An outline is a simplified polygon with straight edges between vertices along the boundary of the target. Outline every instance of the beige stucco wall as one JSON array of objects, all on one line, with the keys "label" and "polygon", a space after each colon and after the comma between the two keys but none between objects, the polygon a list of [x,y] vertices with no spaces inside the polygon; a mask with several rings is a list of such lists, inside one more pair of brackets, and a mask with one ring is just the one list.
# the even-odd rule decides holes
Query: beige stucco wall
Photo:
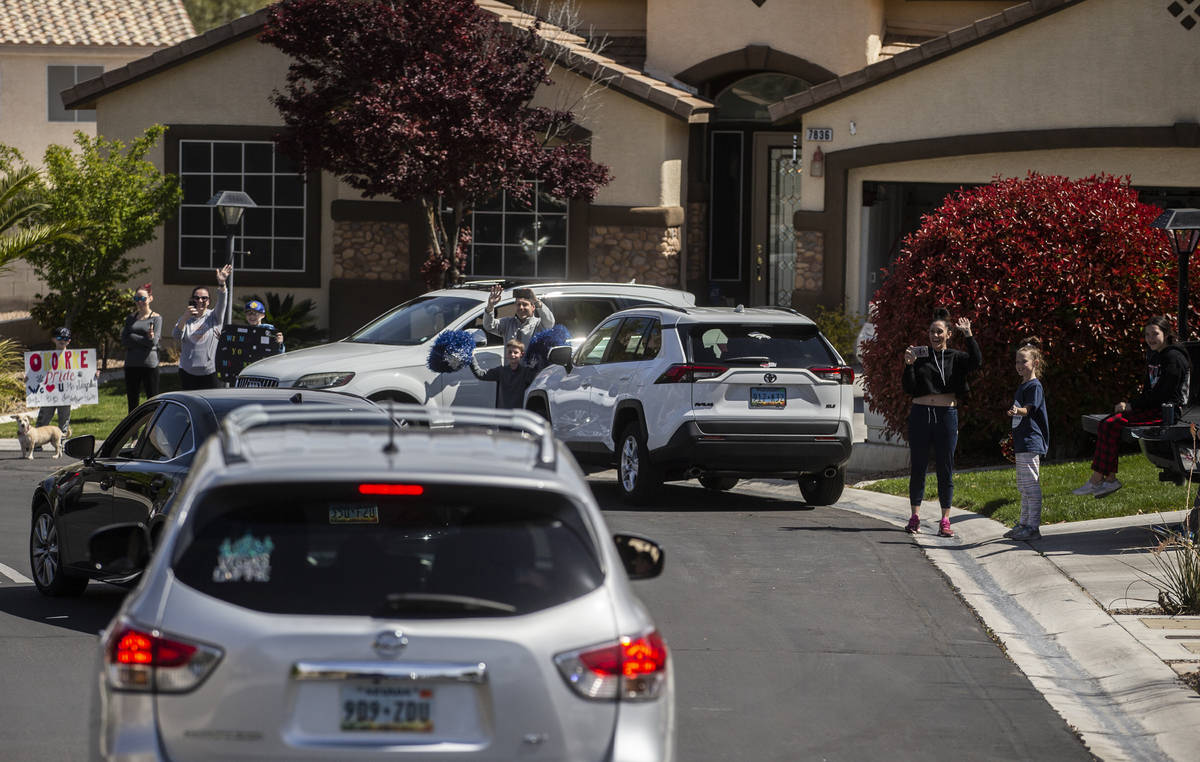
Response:
[{"label": "beige stucco wall", "polygon": [[876,48],[883,29],[883,0],[769,0],[760,7],[747,0],[647,0],[647,71],[655,75],[671,77],[712,57],[752,45],[764,45],[805,59],[841,75],[868,64],[873,37]]},{"label": "beige stucco wall", "polygon": [[887,0],[885,7],[885,23],[887,29],[902,34],[941,34],[972,23],[978,19],[998,13],[1008,7],[1016,4],[1016,0],[995,0],[991,2],[983,2],[979,0]]},{"label": "beige stucco wall", "polygon": [[1200,150],[1127,148],[1123,149],[1086,149],[985,154],[879,165],[854,169],[848,173],[848,201],[846,211],[846,302],[854,311],[864,311],[865,305],[861,304],[859,284],[863,272],[862,247],[862,183],[867,182],[923,182],[977,184],[987,183],[996,177],[1024,177],[1029,171],[1078,178],[1104,173],[1119,176],[1129,175],[1134,186],[1194,187],[1200,184]]},{"label": "beige stucco wall", "polygon": [[631,36],[644,34],[646,29],[646,12],[647,0],[577,0],[578,15],[581,23],[580,34],[589,34],[589,27],[599,35],[606,34],[613,36]]}]

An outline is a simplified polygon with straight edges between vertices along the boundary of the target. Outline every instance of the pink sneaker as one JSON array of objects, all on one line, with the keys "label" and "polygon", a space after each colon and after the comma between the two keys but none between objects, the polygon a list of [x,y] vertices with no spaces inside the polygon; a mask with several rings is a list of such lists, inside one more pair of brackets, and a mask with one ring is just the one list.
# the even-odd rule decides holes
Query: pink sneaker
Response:
[{"label": "pink sneaker", "polygon": [[909,533],[918,533],[920,528],[920,523],[918,515],[912,515],[909,520],[905,529]]},{"label": "pink sneaker", "polygon": [[953,537],[954,533],[950,526],[949,518],[940,519],[939,525],[938,536],[945,537]]}]

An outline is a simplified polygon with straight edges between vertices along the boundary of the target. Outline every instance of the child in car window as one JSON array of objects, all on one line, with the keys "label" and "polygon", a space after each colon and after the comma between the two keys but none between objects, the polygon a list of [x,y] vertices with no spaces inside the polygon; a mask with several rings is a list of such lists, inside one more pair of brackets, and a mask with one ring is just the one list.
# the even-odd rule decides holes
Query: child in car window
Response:
[{"label": "child in car window", "polygon": [[525,392],[540,370],[523,364],[522,359],[525,353],[525,345],[519,338],[512,338],[505,343],[505,364],[485,371],[478,364],[475,358],[471,357],[471,371],[480,380],[496,382],[496,408],[523,408]]}]

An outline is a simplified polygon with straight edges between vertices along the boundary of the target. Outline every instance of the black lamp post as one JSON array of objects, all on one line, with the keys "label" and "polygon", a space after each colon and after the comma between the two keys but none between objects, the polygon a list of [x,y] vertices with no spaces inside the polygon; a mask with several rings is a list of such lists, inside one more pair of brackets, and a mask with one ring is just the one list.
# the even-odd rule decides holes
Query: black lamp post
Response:
[{"label": "black lamp post", "polygon": [[[247,193],[239,191],[219,191],[205,203],[216,208],[220,215],[225,228],[227,249],[227,263],[232,266],[234,262],[234,236],[246,208],[256,208],[256,204]],[[227,291],[225,323],[231,324],[233,319],[233,277],[232,272],[227,282]]]},{"label": "black lamp post", "polygon": [[1184,208],[1182,209],[1167,209],[1151,223],[1152,227],[1163,229],[1168,233],[1178,257],[1178,320],[1180,341],[1186,341],[1188,337],[1187,317],[1189,300],[1188,269],[1190,259],[1200,241],[1200,209]]}]

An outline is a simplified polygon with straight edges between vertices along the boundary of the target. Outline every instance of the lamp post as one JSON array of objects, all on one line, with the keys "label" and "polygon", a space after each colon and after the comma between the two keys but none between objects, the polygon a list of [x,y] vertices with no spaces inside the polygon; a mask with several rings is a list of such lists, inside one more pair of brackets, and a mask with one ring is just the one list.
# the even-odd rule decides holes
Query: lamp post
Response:
[{"label": "lamp post", "polygon": [[[231,267],[234,263],[234,238],[236,230],[242,218],[245,209],[258,206],[249,195],[240,191],[219,191],[205,203],[209,206],[216,207],[224,225],[226,234],[227,262]],[[227,284],[227,290],[225,324],[231,324],[233,319],[233,275],[231,271]]]},{"label": "lamp post", "polygon": [[1180,340],[1186,341],[1188,337],[1187,315],[1189,300],[1188,267],[1190,259],[1200,241],[1200,209],[1184,208],[1182,209],[1167,209],[1151,223],[1152,227],[1163,229],[1168,233],[1178,258],[1178,319]]}]

